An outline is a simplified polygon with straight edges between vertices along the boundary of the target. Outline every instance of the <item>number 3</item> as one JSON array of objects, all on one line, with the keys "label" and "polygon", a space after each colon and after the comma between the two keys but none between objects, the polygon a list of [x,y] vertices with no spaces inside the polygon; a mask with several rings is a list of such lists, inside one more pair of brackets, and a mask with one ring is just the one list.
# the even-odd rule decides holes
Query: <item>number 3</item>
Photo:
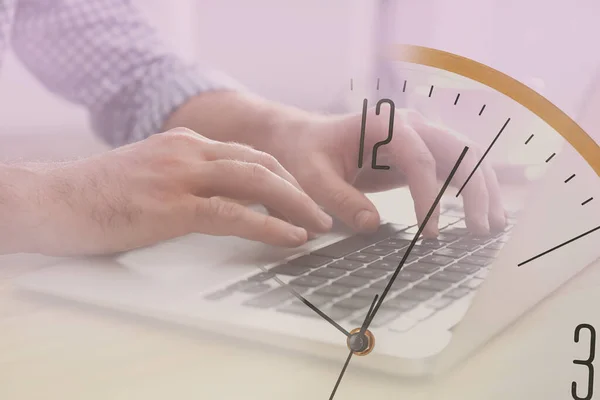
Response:
[{"label": "number 3", "polygon": [[577,382],[572,382],[571,392],[574,399],[577,400],[591,400],[593,395],[594,379],[594,368],[593,363],[595,356],[595,349],[596,333],[594,327],[588,324],[581,324],[575,328],[574,337],[575,344],[579,342],[580,331],[584,328],[590,330],[590,354],[588,360],[574,360],[573,363],[577,365],[583,365],[588,367],[589,374],[588,383],[588,392],[586,397],[579,397],[577,394]]}]

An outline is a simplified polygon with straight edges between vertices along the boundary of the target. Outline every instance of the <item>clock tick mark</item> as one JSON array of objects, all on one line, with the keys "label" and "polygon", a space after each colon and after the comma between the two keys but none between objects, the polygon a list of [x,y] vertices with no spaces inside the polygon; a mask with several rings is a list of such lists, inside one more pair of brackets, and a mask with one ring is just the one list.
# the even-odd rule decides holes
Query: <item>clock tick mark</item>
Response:
[{"label": "clock tick mark", "polygon": [[434,86],[435,85],[431,85],[428,97],[431,97],[433,92]]},{"label": "clock tick mark", "polygon": [[407,80],[404,80],[402,92],[405,92],[407,83]]},{"label": "clock tick mark", "polygon": [[458,93],[454,102],[454,106],[455,105],[457,104],[460,97],[460,93]]},{"label": "clock tick mark", "polygon": [[380,86],[380,78],[377,78],[377,90],[379,90]]},{"label": "clock tick mark", "polygon": [[593,197],[591,197],[580,204],[582,205],[582,206],[587,204],[588,203],[593,200]]},{"label": "clock tick mark", "polygon": [[484,104],[481,109],[479,113],[479,116],[481,116],[486,107],[486,105]]},{"label": "clock tick mark", "polygon": [[545,162],[547,163],[551,160],[553,159],[556,154],[557,153],[552,153],[546,160]]},{"label": "clock tick mark", "polygon": [[352,92],[353,88],[353,79],[350,79],[350,89]]},{"label": "clock tick mark", "polygon": [[564,181],[564,183],[567,183],[571,180],[576,176],[576,174],[572,174],[571,176]]},{"label": "clock tick mark", "polygon": [[534,134],[530,134],[532,135],[526,140],[525,145],[527,145],[531,140],[534,136]]}]

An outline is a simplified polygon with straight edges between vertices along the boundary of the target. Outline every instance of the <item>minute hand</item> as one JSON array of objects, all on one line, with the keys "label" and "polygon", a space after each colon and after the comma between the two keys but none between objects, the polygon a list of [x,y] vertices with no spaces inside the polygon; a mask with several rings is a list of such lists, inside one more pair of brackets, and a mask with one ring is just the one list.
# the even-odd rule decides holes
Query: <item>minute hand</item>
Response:
[{"label": "minute hand", "polygon": [[414,237],[407,249],[399,264],[387,285],[380,296],[378,301],[370,315],[365,329],[368,327],[378,311],[390,289],[407,259],[409,256],[418,239],[440,201],[461,163],[469,148],[465,147],[462,152],[448,177],[431,207]]}]

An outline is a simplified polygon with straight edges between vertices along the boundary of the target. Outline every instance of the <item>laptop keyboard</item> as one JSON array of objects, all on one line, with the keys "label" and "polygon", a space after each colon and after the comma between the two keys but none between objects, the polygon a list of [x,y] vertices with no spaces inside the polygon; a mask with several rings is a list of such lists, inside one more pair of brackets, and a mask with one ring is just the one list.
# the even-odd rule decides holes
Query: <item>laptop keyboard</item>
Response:
[{"label": "laptop keyboard", "polygon": [[[418,229],[417,225],[383,224],[376,233],[368,235],[358,234],[339,241],[273,267],[206,296],[208,300],[218,301],[235,293],[244,295],[243,306],[265,309],[312,318],[321,317],[294,296],[291,292],[273,279],[275,275],[337,322],[347,321],[359,327],[375,295],[382,293],[399,264]],[[442,208],[440,219],[440,233],[437,239],[421,239],[416,243],[371,325],[374,327],[392,325],[396,331],[405,331],[476,290],[485,279],[489,267],[508,238],[514,219],[509,219],[507,230],[484,237],[471,235],[465,227],[463,211],[455,206]]]}]

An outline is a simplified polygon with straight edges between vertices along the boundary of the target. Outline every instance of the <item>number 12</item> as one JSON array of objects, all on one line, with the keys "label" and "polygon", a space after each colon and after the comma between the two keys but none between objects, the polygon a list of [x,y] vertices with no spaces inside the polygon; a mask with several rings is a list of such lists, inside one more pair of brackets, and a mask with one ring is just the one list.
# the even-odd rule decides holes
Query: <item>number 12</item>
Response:
[{"label": "number 12", "polygon": [[[384,165],[378,165],[376,160],[378,148],[391,142],[393,135],[395,109],[395,105],[393,101],[389,99],[380,99],[376,106],[376,115],[380,115],[381,105],[387,102],[390,106],[390,113],[388,135],[386,139],[376,143],[373,147],[372,162],[372,169],[390,170],[390,166]],[[362,168],[364,151],[365,134],[368,100],[364,99],[363,103],[362,118],[360,140],[359,149],[358,168]]]}]

